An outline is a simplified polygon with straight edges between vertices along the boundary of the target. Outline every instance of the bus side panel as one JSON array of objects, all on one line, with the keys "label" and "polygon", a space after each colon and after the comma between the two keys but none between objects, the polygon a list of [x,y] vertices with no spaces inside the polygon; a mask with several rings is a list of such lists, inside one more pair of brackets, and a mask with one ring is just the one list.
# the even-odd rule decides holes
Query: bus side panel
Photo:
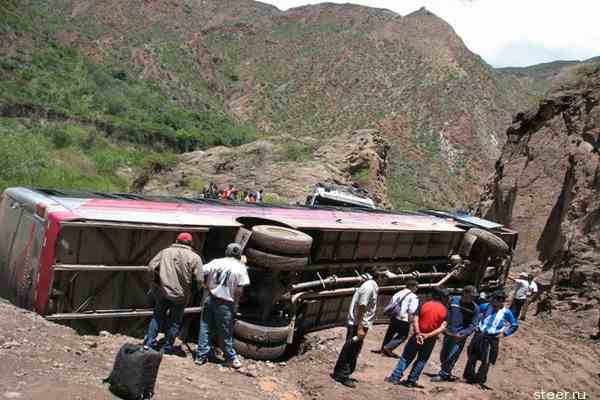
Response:
[{"label": "bus side panel", "polygon": [[0,296],[10,300],[14,300],[14,287],[10,285],[12,273],[10,267],[10,259],[11,251],[16,233],[23,213],[23,209],[21,205],[6,194],[3,194],[0,206],[0,225],[3,229],[0,229]]},{"label": "bus side panel", "polygon": [[15,294],[14,301],[17,306],[28,309],[34,309],[35,300],[35,294],[40,255],[43,239],[43,223],[40,218],[24,209],[19,226],[15,236],[10,258],[10,268],[12,271],[11,279],[9,283]]},{"label": "bus side panel", "polygon": [[55,257],[56,244],[60,229],[60,219],[50,213],[46,226],[44,240],[40,260],[40,264],[38,276],[35,311],[43,316],[46,312],[50,295],[50,291],[52,286],[52,278],[53,274],[52,267],[54,263]]}]

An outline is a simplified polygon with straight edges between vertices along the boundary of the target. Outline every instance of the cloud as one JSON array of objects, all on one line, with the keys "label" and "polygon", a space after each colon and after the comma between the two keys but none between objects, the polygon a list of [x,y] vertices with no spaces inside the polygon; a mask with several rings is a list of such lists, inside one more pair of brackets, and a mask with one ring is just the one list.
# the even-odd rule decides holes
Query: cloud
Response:
[{"label": "cloud", "polygon": [[[424,6],[451,24],[470,49],[481,56],[489,63],[495,66],[520,66],[563,59],[586,59],[600,55],[600,25],[597,21],[597,17],[600,13],[600,0],[572,0],[568,2],[557,0],[349,0],[353,3],[380,8],[386,8],[405,15]],[[283,9],[322,2],[310,0],[265,0]],[[336,3],[347,3],[348,1],[327,0]]]}]

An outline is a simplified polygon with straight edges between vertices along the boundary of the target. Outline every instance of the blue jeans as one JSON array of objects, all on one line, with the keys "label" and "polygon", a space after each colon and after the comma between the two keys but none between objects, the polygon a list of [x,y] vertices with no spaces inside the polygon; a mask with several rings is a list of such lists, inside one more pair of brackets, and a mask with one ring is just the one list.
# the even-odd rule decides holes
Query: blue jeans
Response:
[{"label": "blue jeans", "polygon": [[417,358],[412,368],[407,380],[416,384],[432,352],[435,345],[436,339],[435,337],[426,339],[422,345],[417,344],[416,335],[413,335],[406,344],[402,354],[395,369],[393,371],[390,377],[391,381],[398,383],[400,381],[405,371],[415,358]]},{"label": "blue jeans", "polygon": [[160,295],[156,295],[153,317],[150,323],[147,334],[144,341],[144,345],[151,347],[156,349],[157,345],[156,339],[161,328],[163,328],[165,335],[165,344],[163,347],[164,353],[169,353],[173,351],[173,344],[179,332],[183,318],[185,306],[176,304]]},{"label": "blue jeans", "polygon": [[196,358],[198,360],[204,360],[213,355],[212,346],[212,338],[217,336],[220,340],[220,346],[224,353],[227,360],[233,360],[236,356],[233,340],[234,310],[234,303],[220,299],[210,295],[205,303],[200,324],[200,328]]},{"label": "blue jeans", "polygon": [[444,336],[443,345],[440,355],[441,369],[438,375],[444,378],[450,378],[452,375],[452,371],[456,363],[462,352],[466,342],[468,338],[464,338],[458,339],[447,335]]}]

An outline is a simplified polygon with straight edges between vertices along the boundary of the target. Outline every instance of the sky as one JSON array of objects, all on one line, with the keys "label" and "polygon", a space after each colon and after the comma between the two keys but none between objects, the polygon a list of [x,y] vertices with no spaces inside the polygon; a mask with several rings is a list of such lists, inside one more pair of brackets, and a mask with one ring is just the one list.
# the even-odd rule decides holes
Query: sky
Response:
[{"label": "sky", "polygon": [[[448,22],[460,36],[470,50],[480,55],[490,64],[496,67],[511,66],[524,66],[558,60],[580,60],[600,56],[600,0],[406,0],[349,0],[343,1],[327,0],[334,3],[354,3],[372,7],[385,8],[403,15],[410,13],[424,6]],[[261,0],[284,10],[302,5],[319,3],[323,1],[303,0]]]}]

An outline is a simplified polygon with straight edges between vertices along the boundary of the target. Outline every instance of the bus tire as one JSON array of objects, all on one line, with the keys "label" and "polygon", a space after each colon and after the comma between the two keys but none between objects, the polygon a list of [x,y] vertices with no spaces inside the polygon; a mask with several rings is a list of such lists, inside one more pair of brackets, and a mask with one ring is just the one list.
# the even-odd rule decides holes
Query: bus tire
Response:
[{"label": "bus tire", "polygon": [[257,225],[252,228],[252,233],[251,240],[255,247],[259,248],[268,252],[272,252],[278,254],[305,256],[309,254],[313,241],[312,237],[300,231],[293,229],[278,226],[268,225]]},{"label": "bus tire", "polygon": [[492,233],[482,229],[476,228],[472,228],[467,231],[466,235],[470,235],[476,237],[478,242],[486,246],[491,255],[503,255],[509,252],[509,247],[503,239]]},{"label": "bus tire", "polygon": [[245,341],[238,338],[234,338],[234,345],[236,352],[246,358],[257,360],[270,361],[280,359],[285,354],[287,343],[278,344],[274,345],[270,344],[263,344]]},{"label": "bus tire", "polygon": [[253,342],[270,344],[286,342],[290,333],[292,328],[291,325],[283,326],[263,326],[240,320],[235,320],[234,333],[236,337]]},{"label": "bus tire", "polygon": [[308,263],[308,257],[298,257],[282,256],[265,252],[252,248],[246,249],[246,254],[249,264],[253,266],[265,268],[278,271],[295,271],[302,270]]}]

